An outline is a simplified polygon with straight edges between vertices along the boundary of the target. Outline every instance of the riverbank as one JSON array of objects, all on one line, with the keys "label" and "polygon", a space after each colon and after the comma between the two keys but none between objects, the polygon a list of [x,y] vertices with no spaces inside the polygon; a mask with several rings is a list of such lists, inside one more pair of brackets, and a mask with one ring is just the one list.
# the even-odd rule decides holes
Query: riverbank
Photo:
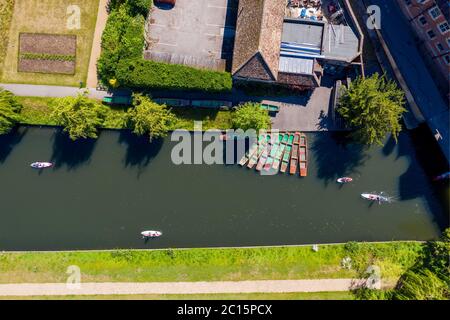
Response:
[{"label": "riverbank", "polygon": [[[203,125],[203,130],[214,129],[225,130],[232,127],[231,118],[231,111],[205,109],[183,108],[172,108],[172,112],[176,115],[177,120],[172,129],[179,129],[194,130],[194,121],[202,121]],[[55,98],[39,97],[25,97],[17,96],[18,101],[24,106],[21,112],[21,124],[26,125],[36,125],[53,126],[57,124],[49,117],[52,111],[51,103]],[[103,128],[108,129],[124,129],[125,127],[122,120],[128,107],[114,106],[108,106],[108,110]]]},{"label": "riverbank", "polygon": [[[231,281],[256,280],[324,279],[357,278],[370,265],[380,266],[383,283],[389,285],[394,284],[402,273],[412,266],[423,250],[423,244],[418,242],[391,242],[389,243],[352,243],[336,245],[321,245],[318,252],[313,251],[310,246],[294,247],[208,249],[191,249],[179,250],[175,249],[148,251],[140,250],[120,250],[108,252],[98,251],[74,252],[50,252],[0,253],[0,283],[58,283],[65,282],[67,278],[66,270],[69,266],[76,265],[81,269],[81,282],[165,282],[188,281]],[[341,261],[349,256],[351,262],[343,266]]]}]

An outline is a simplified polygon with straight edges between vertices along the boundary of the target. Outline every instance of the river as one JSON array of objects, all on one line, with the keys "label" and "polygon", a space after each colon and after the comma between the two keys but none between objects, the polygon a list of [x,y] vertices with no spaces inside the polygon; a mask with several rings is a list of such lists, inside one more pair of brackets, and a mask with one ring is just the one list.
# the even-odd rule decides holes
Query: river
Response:
[{"label": "river", "polygon": [[[309,133],[309,175],[305,178],[287,175],[261,176],[255,171],[235,165],[174,165],[171,160],[171,151],[175,143],[169,139],[149,144],[145,138],[137,138],[124,131],[103,131],[97,141],[71,142],[55,128],[20,127],[16,132],[0,138],[0,250],[45,250],[190,247],[279,245],[346,242],[351,241],[423,240],[436,238],[449,223],[429,175],[422,169],[409,133],[401,134],[398,145],[390,138],[385,147],[373,147],[369,150],[348,143],[339,133]],[[360,198],[360,192],[383,191],[394,199],[393,203],[385,204],[370,203]],[[163,230],[163,237],[145,242],[139,237],[142,230]],[[28,166],[32,161],[50,161],[55,163],[55,167],[38,172]],[[342,186],[335,183],[336,177],[350,175],[355,179],[353,183]]]}]

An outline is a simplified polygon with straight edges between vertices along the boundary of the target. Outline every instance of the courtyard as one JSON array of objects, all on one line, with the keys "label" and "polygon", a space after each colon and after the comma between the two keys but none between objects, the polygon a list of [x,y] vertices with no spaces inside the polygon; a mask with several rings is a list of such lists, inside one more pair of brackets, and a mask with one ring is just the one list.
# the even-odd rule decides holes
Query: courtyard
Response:
[{"label": "courtyard", "polygon": [[222,71],[226,70],[230,64],[233,51],[234,36],[237,10],[237,0],[199,0],[195,1],[183,0],[178,0],[175,6],[170,8],[153,5],[147,24],[147,47],[145,51],[145,59],[175,64],[179,64]]}]

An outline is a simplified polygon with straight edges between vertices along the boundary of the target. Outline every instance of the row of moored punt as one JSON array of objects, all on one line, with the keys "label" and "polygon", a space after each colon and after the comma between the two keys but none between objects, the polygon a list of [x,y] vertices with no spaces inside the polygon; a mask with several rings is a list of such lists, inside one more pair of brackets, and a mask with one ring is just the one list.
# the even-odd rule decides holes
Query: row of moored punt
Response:
[{"label": "row of moored punt", "polygon": [[239,162],[240,166],[246,166],[251,169],[255,167],[257,171],[272,171],[285,173],[289,169],[290,175],[295,175],[298,171],[300,176],[307,176],[307,138],[305,134],[298,132],[293,133],[272,133],[262,134],[258,137],[258,141],[251,146],[249,150]]}]

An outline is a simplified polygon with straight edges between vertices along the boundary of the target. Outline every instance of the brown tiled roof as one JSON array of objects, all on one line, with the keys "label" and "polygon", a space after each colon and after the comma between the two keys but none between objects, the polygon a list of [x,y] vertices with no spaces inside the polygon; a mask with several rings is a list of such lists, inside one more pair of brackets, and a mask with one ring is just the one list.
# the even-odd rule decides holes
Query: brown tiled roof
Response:
[{"label": "brown tiled roof", "polygon": [[[276,80],[278,76],[281,38],[283,26],[283,21],[285,13],[285,0],[239,0],[238,16],[232,68],[232,74],[234,74],[242,68],[258,54],[258,59],[262,59],[267,67],[268,75],[264,77]],[[261,78],[260,72],[255,72],[253,77],[246,68],[248,77]]]}]

